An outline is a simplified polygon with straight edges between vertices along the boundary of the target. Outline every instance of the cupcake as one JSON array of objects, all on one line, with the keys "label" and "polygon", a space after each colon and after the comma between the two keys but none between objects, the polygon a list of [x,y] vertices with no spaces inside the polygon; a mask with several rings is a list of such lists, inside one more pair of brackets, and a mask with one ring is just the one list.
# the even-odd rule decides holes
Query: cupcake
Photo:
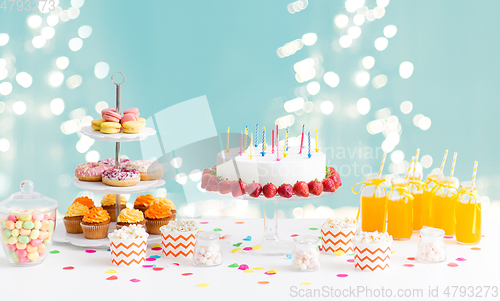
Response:
[{"label": "cupcake", "polygon": [[[106,194],[101,201],[102,208],[107,211],[111,219],[111,222],[116,222],[116,198],[115,194]],[[126,198],[122,195],[121,196],[121,209],[122,209],[126,208],[126,204],[127,202]]]},{"label": "cupcake", "polygon": [[152,202],[152,204],[156,202],[160,202],[169,207],[172,214],[174,221],[176,217],[176,208],[174,203],[170,200],[163,197],[156,197]]},{"label": "cupcake", "polygon": [[155,200],[155,196],[154,198],[151,194],[147,194],[145,195],[141,195],[137,197],[134,203],[134,209],[136,209],[142,211],[143,213],[148,209],[151,204],[152,201]]},{"label": "cupcake", "polygon": [[122,210],[117,218],[117,222],[116,227],[118,229],[122,228],[124,226],[136,225],[140,225],[144,226],[146,222],[145,223],[143,212],[140,211],[136,209],[134,209],[126,208]]},{"label": "cupcake", "polygon": [[85,238],[90,239],[99,239],[106,238],[108,233],[108,229],[110,224],[110,217],[106,210],[101,207],[94,207],[86,212],[82,220],[81,225],[83,232]]},{"label": "cupcake", "polygon": [[148,208],[144,214],[146,219],[146,229],[149,234],[157,235],[161,234],[160,227],[167,224],[174,219],[170,207],[161,202],[153,202],[149,208]]},{"label": "cupcake", "polygon": [[84,233],[80,224],[81,223],[85,213],[91,208],[94,207],[93,201],[86,197],[80,197],[75,200],[68,208],[65,214],[64,221],[65,226],[67,233],[75,234]]}]

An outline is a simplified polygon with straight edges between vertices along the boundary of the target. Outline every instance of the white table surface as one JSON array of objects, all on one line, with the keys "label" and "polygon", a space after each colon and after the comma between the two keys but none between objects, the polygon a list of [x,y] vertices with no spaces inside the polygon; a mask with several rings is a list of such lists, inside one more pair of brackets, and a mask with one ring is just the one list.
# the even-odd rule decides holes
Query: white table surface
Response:
[{"label": "white table surface", "polygon": [[[330,288],[346,290],[364,287],[371,290],[392,289],[393,300],[429,300],[429,287],[439,289],[439,297],[432,300],[470,300],[467,296],[461,298],[458,289],[453,299],[454,286],[474,286],[476,294],[479,286],[495,286],[500,290],[500,263],[499,259],[500,241],[500,220],[485,220],[483,226],[483,240],[477,245],[481,250],[471,250],[471,246],[458,245],[454,239],[446,239],[448,261],[436,264],[425,264],[406,259],[415,256],[419,236],[414,234],[410,241],[393,243],[390,269],[383,272],[366,272],[356,271],[352,263],[346,262],[354,256],[321,255],[322,269],[317,272],[294,272],[290,270],[290,259],[283,257],[262,257],[230,252],[233,243],[244,242],[241,247],[258,245],[263,228],[262,219],[204,219],[209,223],[200,225],[201,230],[223,229],[220,233],[232,235],[231,241],[224,244],[224,260],[221,266],[208,268],[194,267],[189,259],[169,259],[162,257],[156,261],[144,263],[165,267],[163,271],[155,271],[150,268],[138,267],[116,267],[111,263],[109,252],[105,249],[95,249],[97,253],[85,253],[86,249],[62,243],[54,243],[51,250],[59,250],[60,254],[50,254],[43,264],[31,267],[14,267],[7,260],[4,253],[0,252],[0,300],[28,299],[37,300],[192,300],[197,296],[201,300],[268,300],[303,299],[298,297],[292,298],[297,293],[305,294],[316,289],[316,293],[331,292]],[[323,220],[311,219],[279,220],[279,233],[282,238],[291,239],[290,234],[320,234],[320,230],[308,230],[318,227]],[[399,289],[422,289],[423,296],[419,298],[396,298]],[[261,267],[266,269],[248,273],[227,266],[234,263],[247,264],[250,268]],[[491,288],[488,297],[483,297],[486,289],[483,287],[481,300],[500,300],[500,291],[495,299]],[[368,300],[364,293],[357,297],[337,298],[344,300]],[[335,297],[320,296],[305,298],[309,300],[331,299]],[[147,256],[161,255],[161,251],[153,251],[148,248]],[[277,269],[277,275],[265,275],[266,270]],[[449,299],[443,293],[447,286],[451,286]],[[197,287],[198,283],[210,283],[209,287]],[[249,235],[253,237],[251,242],[241,240]],[[118,280],[105,280],[112,275],[116,275]],[[109,269],[117,270],[116,274],[106,274]],[[446,266],[451,262],[457,263],[458,267]],[[67,266],[73,266],[74,270],[62,270]],[[130,282],[132,278],[140,279],[138,283]],[[269,284],[258,284],[258,281],[269,281]],[[170,267],[175,262],[179,263],[180,267]],[[349,274],[344,279],[336,274]],[[467,261],[455,261],[461,256]],[[405,267],[404,264],[414,264],[414,267]],[[190,276],[182,276],[183,273],[194,273]],[[244,224],[234,224],[242,220]],[[301,285],[308,281],[311,285]]]}]

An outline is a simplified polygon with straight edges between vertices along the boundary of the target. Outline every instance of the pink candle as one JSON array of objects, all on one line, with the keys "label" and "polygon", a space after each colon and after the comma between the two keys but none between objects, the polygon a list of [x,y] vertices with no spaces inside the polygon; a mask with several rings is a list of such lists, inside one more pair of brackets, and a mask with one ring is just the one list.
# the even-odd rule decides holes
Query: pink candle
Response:
[{"label": "pink candle", "polygon": [[272,154],[274,154],[274,143],[275,139],[274,134],[275,136],[274,130],[273,128],[272,133]]},{"label": "pink candle", "polygon": [[279,152],[279,134],[278,125],[276,125],[276,149],[277,157],[277,161],[280,161]]},{"label": "pink candle", "polygon": [[300,155],[302,152],[303,145],[304,135],[304,126],[303,129],[301,137],[301,143],[299,153]]}]

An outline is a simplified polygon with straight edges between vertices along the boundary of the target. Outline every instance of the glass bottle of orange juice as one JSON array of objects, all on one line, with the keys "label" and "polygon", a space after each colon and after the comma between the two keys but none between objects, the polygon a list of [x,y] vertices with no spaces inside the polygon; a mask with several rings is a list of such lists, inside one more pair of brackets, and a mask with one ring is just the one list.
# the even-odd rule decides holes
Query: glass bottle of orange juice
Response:
[{"label": "glass bottle of orange juice", "polygon": [[360,206],[361,220],[361,229],[365,232],[372,232],[376,231],[381,232],[386,232],[387,206],[387,199],[386,190],[384,186],[385,180],[384,178],[379,178],[378,174],[374,173],[365,175],[365,181],[359,184],[363,184],[364,186],[361,192]]},{"label": "glass bottle of orange juice", "polygon": [[413,196],[410,192],[409,187],[409,180],[404,178],[393,178],[391,182],[392,184],[391,189],[388,195],[388,211],[387,230],[394,240],[407,240],[411,238],[413,231]]},{"label": "glass bottle of orange juice", "polygon": [[421,181],[422,177],[422,173],[416,172],[411,174],[409,178],[410,180],[409,185],[409,189],[413,197],[413,232],[419,232],[423,227],[423,196],[425,184]]},{"label": "glass bottle of orange juice", "polygon": [[456,218],[456,238],[458,243],[463,244],[476,244],[480,242],[482,234],[481,233],[481,201],[477,194],[477,190],[472,187],[472,182],[468,181],[461,183],[455,210]]},{"label": "glass bottle of orange juice", "polygon": [[451,236],[455,235],[456,223],[455,207],[456,207],[458,192],[458,179],[454,177],[450,179],[450,177],[441,178],[436,185],[431,191],[431,216],[432,214],[434,228],[444,229],[446,235]]},{"label": "glass bottle of orange juice", "polygon": [[422,222],[423,226],[430,227],[434,227],[433,222],[433,218],[431,212],[432,202],[431,193],[432,189],[436,186],[439,176],[438,174],[433,173],[428,175],[427,176],[424,184],[422,196]]}]

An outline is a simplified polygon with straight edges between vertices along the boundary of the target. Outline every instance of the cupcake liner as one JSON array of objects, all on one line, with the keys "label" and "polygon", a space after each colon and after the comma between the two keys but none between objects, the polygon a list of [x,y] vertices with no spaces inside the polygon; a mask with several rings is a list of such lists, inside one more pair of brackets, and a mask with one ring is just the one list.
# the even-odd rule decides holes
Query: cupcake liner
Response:
[{"label": "cupcake liner", "polygon": [[344,228],[325,228],[321,228],[322,243],[322,247],[323,251],[327,254],[333,254],[338,251],[342,251],[345,253],[353,251],[351,238],[352,239],[356,232],[356,227]]},{"label": "cupcake liner", "polygon": [[386,270],[389,268],[391,252],[391,246],[392,242],[376,243],[361,243],[353,242],[354,250],[354,257],[355,269],[363,271],[381,271]]},{"label": "cupcake liner", "polygon": [[107,237],[110,224],[110,223],[105,224],[93,225],[86,225],[82,223],[81,224],[81,225],[85,239],[102,239]]},{"label": "cupcake liner", "polygon": [[182,232],[176,231],[161,231],[162,243],[161,241],[162,249],[162,253],[167,257],[186,257],[191,254],[193,254],[194,248],[196,241],[195,235],[197,231]]},{"label": "cupcake liner", "polygon": [[83,215],[81,218],[77,219],[63,219],[66,230],[67,233],[74,234],[78,234],[83,233],[83,231],[81,225],[80,225],[83,218]]},{"label": "cupcake liner", "polygon": [[[110,221],[112,222],[116,222],[117,217],[116,212],[116,205],[112,205],[114,206],[103,206],[103,209],[107,211],[110,217]],[[123,210],[127,206],[124,204],[121,205],[121,210]]]},{"label": "cupcake liner", "polygon": [[128,266],[139,265],[146,260],[147,242],[147,237],[142,238],[134,239],[126,239],[110,238],[111,262],[118,266]]},{"label": "cupcake liner", "polygon": [[157,220],[151,219],[146,219],[146,229],[147,233],[154,235],[160,235],[161,233],[160,227],[167,224],[176,217],[173,214],[171,217]]}]

